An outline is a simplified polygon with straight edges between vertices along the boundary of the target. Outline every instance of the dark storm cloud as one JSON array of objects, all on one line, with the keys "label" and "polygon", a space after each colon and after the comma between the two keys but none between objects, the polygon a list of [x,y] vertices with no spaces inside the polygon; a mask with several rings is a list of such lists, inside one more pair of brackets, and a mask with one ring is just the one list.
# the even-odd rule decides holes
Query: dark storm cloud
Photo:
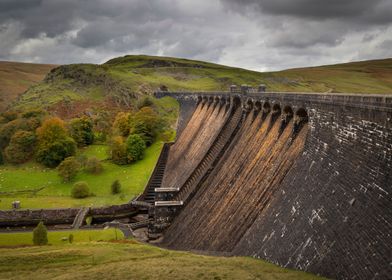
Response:
[{"label": "dark storm cloud", "polygon": [[264,14],[275,15],[283,15],[301,18],[308,18],[317,20],[334,19],[340,19],[344,21],[355,21],[375,23],[388,23],[392,22],[391,11],[392,13],[392,2],[389,0],[307,0],[272,0],[223,0],[221,1],[237,9],[243,9],[250,6]]},{"label": "dark storm cloud", "polygon": [[0,0],[0,60],[17,60],[37,62],[63,63],[90,62],[100,63],[114,56],[136,53],[177,56],[204,60],[260,70],[328,63],[380,56],[392,56],[391,52],[388,48],[392,32],[391,24],[392,0],[357,1],[317,0],[198,0],[7,0]]}]

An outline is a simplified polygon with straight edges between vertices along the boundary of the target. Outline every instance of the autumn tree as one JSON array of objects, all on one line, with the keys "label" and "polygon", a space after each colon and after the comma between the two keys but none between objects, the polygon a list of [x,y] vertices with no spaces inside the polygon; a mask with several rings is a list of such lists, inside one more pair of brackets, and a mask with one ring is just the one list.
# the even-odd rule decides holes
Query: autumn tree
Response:
[{"label": "autumn tree", "polygon": [[131,113],[121,112],[117,114],[113,123],[113,127],[118,134],[124,137],[128,136],[130,132],[130,121]]},{"label": "autumn tree", "polygon": [[76,150],[76,144],[74,140],[69,136],[64,123],[61,119],[57,118],[51,118],[44,121],[42,125],[37,130],[38,147],[37,156],[37,161],[42,163],[47,166],[51,167],[55,167],[67,157],[74,155]]},{"label": "autumn tree", "polygon": [[126,149],[127,151],[126,145],[123,138],[120,136],[116,136],[111,140],[110,145],[111,154],[111,158],[113,162],[119,165],[123,165],[128,163],[127,154]]},{"label": "autumn tree", "polygon": [[72,120],[71,121],[69,126],[70,128],[70,133],[71,137],[75,140],[78,146],[86,146],[92,144],[94,140],[93,125],[93,123],[91,119],[86,117],[81,117],[83,118],[76,118]]},{"label": "autumn tree", "polygon": [[31,158],[34,152],[36,140],[36,136],[33,132],[20,130],[15,132],[10,141],[10,144],[6,148],[4,152],[6,157],[7,161],[13,163],[21,163],[25,162]]}]

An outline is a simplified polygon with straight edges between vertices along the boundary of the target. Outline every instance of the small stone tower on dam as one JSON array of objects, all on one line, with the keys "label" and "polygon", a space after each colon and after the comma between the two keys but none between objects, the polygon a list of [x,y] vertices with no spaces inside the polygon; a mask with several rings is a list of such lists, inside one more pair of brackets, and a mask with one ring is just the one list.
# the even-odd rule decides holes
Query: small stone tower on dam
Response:
[{"label": "small stone tower on dam", "polygon": [[285,267],[300,269],[338,279],[388,279],[392,274],[392,100],[392,95],[314,94],[266,92],[233,87],[230,92],[156,92],[156,97],[173,96],[182,104],[176,143],[166,144],[150,182],[140,199],[152,203],[151,214],[154,220],[149,229],[151,239],[161,236],[161,243],[164,247],[186,250],[201,250],[262,258]]}]

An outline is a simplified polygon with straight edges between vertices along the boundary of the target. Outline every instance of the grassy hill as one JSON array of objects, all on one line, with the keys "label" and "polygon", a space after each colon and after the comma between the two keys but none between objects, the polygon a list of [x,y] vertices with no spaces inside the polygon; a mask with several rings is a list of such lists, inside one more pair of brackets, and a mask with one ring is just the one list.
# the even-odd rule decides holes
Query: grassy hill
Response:
[{"label": "grassy hill", "polygon": [[[132,240],[127,241],[99,242],[89,242],[77,243],[90,233],[86,231],[82,234],[75,234],[75,243],[70,244],[46,246],[33,246],[14,249],[0,248],[0,279],[137,279],[209,279],[213,280],[234,279],[264,279],[269,280],[276,279],[287,280],[325,279],[311,274],[282,268],[264,261],[247,257],[222,257],[204,256],[186,252],[171,251],[139,243]],[[68,236],[67,232],[49,233],[50,242],[54,237],[58,240],[63,236]],[[0,241],[5,235],[0,233]],[[101,238],[106,241],[107,234]],[[99,232],[92,236],[96,238]],[[14,234],[9,237],[14,237],[19,234]]]},{"label": "grassy hill", "polygon": [[377,60],[316,67],[292,69],[282,71],[262,73],[205,62],[177,58],[131,55],[112,59],[102,65],[86,64],[65,65],[51,70],[44,81],[32,87],[20,97],[18,101],[14,103],[14,108],[43,107],[53,111],[63,111],[65,105],[76,102],[81,109],[96,105],[133,107],[136,99],[146,94],[151,94],[163,84],[171,90],[227,90],[231,84],[247,84],[255,86],[261,83],[265,83],[269,91],[343,92],[370,93],[392,93],[392,59]]},{"label": "grassy hill", "polygon": [[6,106],[14,100],[31,86],[43,80],[43,79],[48,72],[57,65],[39,64],[24,63],[14,62],[10,62],[0,61],[0,112],[6,108]]}]

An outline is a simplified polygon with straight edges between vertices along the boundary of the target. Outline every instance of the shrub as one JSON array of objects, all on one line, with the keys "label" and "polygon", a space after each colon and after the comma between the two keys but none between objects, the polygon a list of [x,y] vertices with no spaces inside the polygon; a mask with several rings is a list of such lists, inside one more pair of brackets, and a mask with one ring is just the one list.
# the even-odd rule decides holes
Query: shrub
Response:
[{"label": "shrub", "polygon": [[36,138],[33,132],[20,130],[15,132],[11,139],[10,143],[4,151],[6,157],[9,162],[14,163],[21,163],[25,162],[31,158],[34,152],[34,147],[36,142]]},{"label": "shrub", "polygon": [[41,221],[33,231],[33,241],[34,245],[46,245],[48,242],[47,234],[47,230],[45,226],[42,221]]},{"label": "shrub", "polygon": [[114,163],[119,165],[123,165],[128,163],[127,155],[126,146],[122,137],[120,136],[118,136],[113,138],[110,144],[111,158]]},{"label": "shrub", "polygon": [[57,168],[59,176],[63,178],[64,182],[68,182],[75,178],[77,174],[81,167],[80,163],[78,161],[75,157],[67,157],[69,158],[64,159]]},{"label": "shrub", "polygon": [[4,163],[3,155],[0,149],[0,165],[4,164]]},{"label": "shrub", "polygon": [[78,182],[76,182],[73,186],[71,192],[71,196],[74,198],[85,198],[89,196],[90,194],[89,187],[87,183],[82,181]]},{"label": "shrub", "polygon": [[95,157],[93,157],[88,159],[85,166],[85,170],[90,173],[97,174],[102,172],[103,171],[103,167],[100,160]]},{"label": "shrub", "polygon": [[84,118],[76,118],[70,121],[70,133],[71,137],[75,140],[78,146],[84,146],[92,144],[94,140],[93,125],[93,124],[92,120],[86,117],[82,117]]},{"label": "shrub", "polygon": [[74,239],[74,238],[73,234],[70,234],[68,238],[69,243],[72,244]]},{"label": "shrub", "polygon": [[139,100],[138,99],[137,108],[140,109],[144,107],[149,107],[153,105],[153,101],[152,100],[149,96],[146,96],[144,97]]},{"label": "shrub", "polygon": [[127,158],[129,162],[133,162],[139,160],[143,158],[145,149],[146,149],[146,145],[144,141],[141,136],[136,134],[132,134],[127,138],[126,143],[126,148]]},{"label": "shrub", "polygon": [[111,193],[113,194],[117,194],[121,192],[121,185],[119,181],[120,180],[116,180],[112,183],[111,188]]}]

